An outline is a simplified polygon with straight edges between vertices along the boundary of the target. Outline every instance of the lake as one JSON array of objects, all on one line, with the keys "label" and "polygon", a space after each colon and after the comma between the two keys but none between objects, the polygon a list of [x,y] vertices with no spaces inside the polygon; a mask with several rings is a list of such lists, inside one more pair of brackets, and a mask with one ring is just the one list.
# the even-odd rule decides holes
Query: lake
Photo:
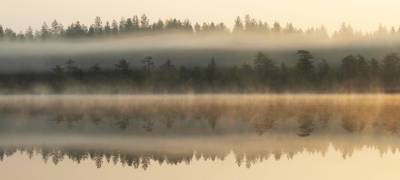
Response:
[{"label": "lake", "polygon": [[317,95],[306,94],[298,95],[244,95],[223,94],[219,95],[18,95],[0,96],[0,179],[120,179],[124,178],[139,179],[316,179],[398,179],[398,168],[400,164],[400,141],[399,137],[400,119],[400,96],[375,94]]}]

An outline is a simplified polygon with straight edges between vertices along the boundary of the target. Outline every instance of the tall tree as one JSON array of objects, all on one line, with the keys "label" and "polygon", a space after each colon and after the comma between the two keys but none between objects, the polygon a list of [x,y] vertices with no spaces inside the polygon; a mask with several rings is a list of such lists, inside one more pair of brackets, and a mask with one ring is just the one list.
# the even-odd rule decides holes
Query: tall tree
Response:
[{"label": "tall tree", "polygon": [[397,54],[393,53],[386,55],[382,61],[382,80],[385,86],[388,90],[395,90],[399,85],[399,78],[398,78],[400,74],[400,58]]},{"label": "tall tree", "polygon": [[25,33],[25,38],[28,40],[33,40],[34,38],[34,36],[32,28],[29,26]]},{"label": "tall tree", "polygon": [[149,21],[148,17],[144,14],[141,16],[140,23],[140,27],[142,30],[143,31],[147,31],[149,28]]},{"label": "tall tree", "polygon": [[256,72],[258,77],[258,81],[262,84],[268,86],[269,88],[273,88],[273,83],[276,82],[277,78],[277,68],[273,61],[271,59],[261,52],[258,52],[254,60],[254,68]]},{"label": "tall tree", "polygon": [[201,31],[201,27],[199,23],[196,23],[194,26],[194,30],[196,33],[200,33]]},{"label": "tall tree", "polygon": [[142,61],[144,70],[148,78],[151,74],[152,69],[153,71],[154,66],[154,62],[151,60],[154,59],[150,56],[146,56]]},{"label": "tall tree", "polygon": [[95,29],[93,25],[92,24],[89,28],[87,35],[90,37],[93,37],[96,33]]},{"label": "tall tree", "polygon": [[104,27],[104,34],[109,35],[112,33],[112,29],[110,25],[109,21],[107,21]]},{"label": "tall tree", "polygon": [[118,28],[120,33],[125,33],[127,31],[126,28],[126,22],[125,18],[121,18],[120,22],[119,23],[119,28]]},{"label": "tall tree", "polygon": [[283,62],[282,62],[279,68],[279,72],[278,89],[280,90],[284,90],[284,88],[289,88],[290,86],[290,80],[292,73],[291,74],[291,69]]},{"label": "tall tree", "polygon": [[163,84],[163,86],[167,86],[165,88],[169,89],[173,88],[173,85],[177,85],[176,84],[178,80],[179,76],[178,72],[176,68],[172,63],[170,59],[167,59],[164,64],[163,63],[160,67],[160,70],[158,78],[158,81],[161,81],[161,84]]},{"label": "tall tree", "polygon": [[51,27],[50,32],[52,37],[60,37],[64,34],[64,30],[63,25],[59,23],[55,20],[51,23]]},{"label": "tall tree", "polygon": [[309,51],[305,50],[300,50],[296,53],[299,57],[298,61],[296,65],[296,69],[302,79],[308,81],[312,81],[314,78],[314,70],[313,57],[311,53]]},{"label": "tall tree", "polygon": [[72,23],[66,30],[65,32],[66,36],[67,37],[76,38],[85,36],[88,30],[86,26],[82,25],[81,24],[78,20],[76,23]]},{"label": "tall tree", "polygon": [[119,26],[116,20],[114,20],[112,21],[111,30],[113,34],[118,34],[119,30]]},{"label": "tall tree", "polygon": [[381,71],[381,66],[379,62],[374,58],[372,58],[369,62],[369,70],[370,82],[371,80],[370,85],[373,87],[371,88],[381,87],[380,77]]},{"label": "tall tree", "polygon": [[247,14],[245,17],[245,30],[250,32],[254,32],[256,31],[258,26],[257,21],[253,18],[251,18],[251,16]]},{"label": "tall tree", "polygon": [[157,22],[153,24],[151,28],[152,28],[153,31],[160,32],[164,30],[164,22],[162,20],[158,20]]},{"label": "tall tree", "polygon": [[4,30],[2,25],[0,25],[0,39],[1,41],[4,37]]},{"label": "tall tree", "polygon": [[135,30],[134,29],[133,23],[131,18],[128,18],[126,21],[126,23],[125,28],[127,32],[131,32]]},{"label": "tall tree", "polygon": [[118,72],[125,75],[131,72],[130,66],[129,62],[125,59],[121,59],[118,63],[115,64],[115,67],[117,71]]},{"label": "tall tree", "polygon": [[238,16],[235,21],[234,28],[233,27],[233,32],[242,32],[244,30],[244,26],[242,21],[240,17]]},{"label": "tall tree", "polygon": [[12,41],[16,39],[16,34],[12,29],[8,28],[7,27],[4,31],[4,37],[9,40],[13,40]]},{"label": "tall tree", "polygon": [[24,41],[26,39],[24,33],[21,31],[17,34],[16,39],[20,41]]},{"label": "tall tree", "polygon": [[41,28],[40,35],[41,33],[41,39],[44,40],[48,39],[51,35],[49,28],[46,22],[44,22]]},{"label": "tall tree", "polygon": [[280,33],[282,30],[282,28],[280,24],[278,23],[280,22],[275,22],[273,25],[272,32],[276,33]]},{"label": "tall tree", "polygon": [[212,57],[208,65],[207,64],[206,72],[206,76],[207,80],[210,84],[214,84],[217,78],[217,66],[215,60],[215,59],[216,58]]},{"label": "tall tree", "polygon": [[328,89],[332,88],[334,78],[334,74],[331,67],[324,58],[323,60],[319,61],[316,67],[316,82],[321,90],[324,89]]},{"label": "tall tree", "polygon": [[98,15],[95,19],[93,26],[94,30],[96,35],[102,35],[103,33],[103,27],[101,18],[100,18]]},{"label": "tall tree", "polygon": [[140,27],[139,17],[136,15],[135,14],[132,18],[133,31],[137,31],[141,28]]},{"label": "tall tree", "polygon": [[376,77],[374,78],[378,77],[381,71],[381,68],[379,63],[377,59],[373,58],[369,61],[370,72],[370,76],[372,77]]},{"label": "tall tree", "polygon": [[70,76],[78,80],[82,80],[83,76],[83,70],[80,68],[78,66],[74,60],[70,59],[66,62],[65,68],[66,67],[65,69],[67,74],[72,75]]}]

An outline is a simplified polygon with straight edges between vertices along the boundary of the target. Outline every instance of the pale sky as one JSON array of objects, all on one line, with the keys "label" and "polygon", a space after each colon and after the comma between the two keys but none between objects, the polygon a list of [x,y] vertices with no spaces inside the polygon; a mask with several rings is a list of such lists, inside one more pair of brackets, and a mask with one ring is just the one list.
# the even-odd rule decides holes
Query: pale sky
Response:
[{"label": "pale sky", "polygon": [[400,1],[396,0],[280,0],[1,0],[0,5],[0,24],[14,29],[18,31],[26,29],[26,27],[31,26],[35,29],[39,27],[44,21],[49,22],[56,19],[64,25],[68,25],[72,22],[78,20],[86,24],[91,24],[95,16],[100,16],[104,21],[114,19],[118,20],[122,17],[130,17],[135,14],[141,14],[146,13],[151,20],[163,19],[172,17],[183,18],[187,18],[195,22],[214,21],[218,22],[221,21],[231,26],[235,17],[239,15],[242,16],[249,14],[257,19],[261,19],[271,22],[278,21],[284,24],[290,22],[299,27],[318,26],[323,24],[331,30],[339,28],[342,22],[351,23],[355,29],[369,30],[375,30],[380,24],[388,26],[394,26],[398,27],[400,24],[400,12],[398,9],[400,6]]}]

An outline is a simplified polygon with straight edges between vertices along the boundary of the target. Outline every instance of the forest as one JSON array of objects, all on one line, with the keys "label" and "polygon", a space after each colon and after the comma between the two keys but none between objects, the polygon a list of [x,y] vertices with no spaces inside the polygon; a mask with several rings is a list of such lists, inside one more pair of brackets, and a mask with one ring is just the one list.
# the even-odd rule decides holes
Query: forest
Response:
[{"label": "forest", "polygon": [[172,59],[166,59],[164,63],[156,64],[151,56],[147,56],[140,60],[140,65],[133,66],[130,60],[122,59],[115,61],[114,68],[104,68],[99,64],[83,67],[70,58],[63,64],[57,65],[45,72],[34,72],[4,73],[0,74],[1,89],[3,93],[250,93],[260,93],[269,92],[274,93],[297,92],[315,92],[319,93],[340,92],[398,92],[400,85],[400,56],[394,53],[388,54],[382,59],[368,59],[359,54],[345,56],[338,65],[333,65],[322,59],[314,58],[312,52],[305,50],[298,50],[294,65],[287,65],[283,62],[278,63],[266,54],[261,52],[256,53],[253,59],[242,64],[228,67],[218,65],[218,59],[210,57],[206,66],[175,66]]},{"label": "forest", "polygon": [[234,26],[230,28],[222,22],[202,22],[204,23],[192,22],[187,19],[183,20],[172,18],[164,20],[151,21],[145,14],[140,16],[136,15],[128,18],[121,18],[119,21],[115,20],[103,22],[100,17],[96,17],[93,23],[89,25],[82,24],[79,20],[66,26],[55,20],[49,24],[44,22],[40,29],[34,30],[30,27],[23,31],[17,32],[10,28],[0,25],[0,41],[22,42],[37,41],[62,40],[67,40],[87,38],[122,37],[126,35],[138,34],[171,33],[180,33],[197,35],[206,34],[223,34],[234,35],[253,34],[270,36],[274,38],[278,36],[291,37],[304,37],[313,39],[317,39],[320,41],[332,39],[335,40],[357,40],[388,39],[400,36],[400,28],[394,27],[388,28],[380,25],[375,32],[370,32],[366,33],[353,29],[350,24],[342,23],[341,27],[330,36],[327,30],[323,25],[315,27],[311,27],[304,29],[296,27],[291,23],[282,24],[278,22],[269,23],[264,21],[256,19],[247,14],[243,19],[239,15],[234,21]]},{"label": "forest", "polygon": [[[282,25],[278,22],[270,23],[255,19],[248,15],[243,18],[237,17],[232,28],[228,28],[224,23],[206,22],[201,24],[174,18],[152,22],[144,15],[103,22],[102,18],[96,17],[92,25],[85,25],[77,21],[66,27],[55,20],[49,25],[45,22],[39,30],[28,29],[17,33],[12,29],[0,25],[0,61],[4,64],[0,74],[0,93],[8,94],[13,93],[68,93],[223,93],[287,93],[292,92],[339,93],[357,92],[361,93],[382,92],[398,92],[400,84],[398,78],[400,74],[400,57],[394,44],[400,35],[400,29],[380,26],[376,32],[364,33],[354,30],[350,25],[343,23],[340,29],[330,35],[324,26],[301,29],[290,23]],[[164,39],[156,36],[135,41],[101,41],[94,43],[53,43],[89,39],[130,39],[143,35],[166,34],[180,33],[188,35]],[[360,40],[358,45],[350,45],[349,40]],[[337,42],[345,42],[341,44],[333,43],[325,46],[324,42]],[[26,45],[19,42],[40,42]],[[227,36],[236,38],[231,39],[217,38]],[[204,39],[202,35],[214,35]],[[364,44],[374,45],[364,48]],[[257,38],[248,37],[256,34]]]}]

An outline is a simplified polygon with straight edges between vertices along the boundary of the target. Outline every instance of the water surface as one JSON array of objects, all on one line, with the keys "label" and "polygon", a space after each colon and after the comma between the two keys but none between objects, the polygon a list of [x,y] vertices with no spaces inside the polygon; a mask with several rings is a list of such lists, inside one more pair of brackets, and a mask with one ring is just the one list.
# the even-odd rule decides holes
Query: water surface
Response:
[{"label": "water surface", "polygon": [[25,96],[0,96],[0,179],[109,179],[126,178],[151,179],[320,179],[399,179],[397,168],[400,164],[400,141],[398,131],[400,124],[400,96],[392,95],[171,95],[113,96]]}]

